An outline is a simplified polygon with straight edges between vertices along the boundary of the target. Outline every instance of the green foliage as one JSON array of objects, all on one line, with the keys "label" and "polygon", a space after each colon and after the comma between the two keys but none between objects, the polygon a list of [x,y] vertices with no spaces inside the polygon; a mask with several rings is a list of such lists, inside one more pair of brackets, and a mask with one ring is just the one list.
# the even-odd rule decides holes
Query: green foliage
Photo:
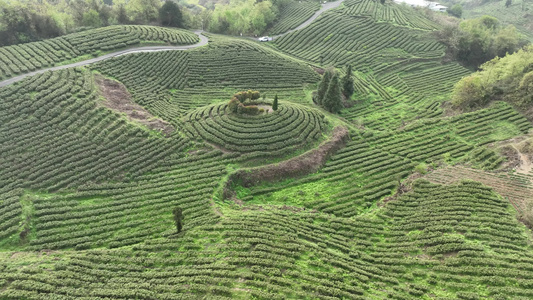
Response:
[{"label": "green foliage", "polygon": [[159,9],[161,6],[161,0],[128,0],[126,6],[126,11],[131,21],[138,24],[146,24],[150,22],[157,20],[159,13]]},{"label": "green foliage", "polygon": [[488,99],[485,88],[482,83],[482,80],[479,76],[474,75],[464,78],[455,85],[452,102],[453,106],[469,109],[487,104]]},{"label": "green foliage", "polygon": [[178,27],[183,27],[183,18],[182,13],[179,7],[176,3],[171,0],[166,0],[159,10],[159,17],[161,24],[165,26]]},{"label": "green foliage", "polygon": [[322,77],[322,78],[318,86],[317,95],[316,93],[315,103],[319,105],[323,105],[325,96],[327,92],[332,76],[333,78],[334,69],[330,68],[328,68]]},{"label": "green foliage", "polygon": [[[445,156],[452,162],[461,161],[483,169],[496,169],[504,158],[484,145],[529,131],[532,124],[505,102],[472,112],[443,118],[439,100],[449,89],[449,82],[466,74],[457,64],[441,64],[442,47],[427,40],[423,44],[395,26],[368,21],[378,12],[385,20],[390,12],[402,23],[426,24],[420,19],[392,5],[381,6],[378,1],[346,1],[326,36],[332,33],[326,53],[301,47],[299,57],[317,58],[321,52],[326,60],[354,66],[354,86],[360,95],[370,95],[341,122],[361,118],[360,128],[354,128],[346,146],[336,152],[319,171],[308,176],[239,192],[239,204],[212,200],[234,168],[250,163],[249,159],[301,153],[321,141],[328,124],[323,113],[309,106],[292,103],[287,95],[298,95],[305,83],[316,84],[319,76],[310,68],[251,42],[213,36],[213,45],[199,50],[133,54],[100,62],[89,67],[124,82],[135,102],[171,123],[177,132],[165,137],[155,135],[100,104],[101,95],[89,70],[71,69],[45,73],[0,90],[0,250],[0,299],[81,298],[135,299],[177,298],[338,299],[489,298],[530,299],[533,277],[531,240],[516,219],[507,200],[483,185],[470,181],[440,186],[420,179],[406,192],[398,182],[422,167]],[[228,114],[227,103],[233,92],[252,87],[271,91],[285,100],[276,113],[250,117]],[[524,74],[511,81],[521,90],[530,91],[532,65],[523,57],[505,69],[489,64],[485,70],[497,75]],[[341,25],[363,30],[367,40],[349,40],[356,30],[345,36]],[[479,85],[506,86],[481,76]],[[13,245],[23,231],[28,244]],[[365,19],[341,15],[366,12]],[[257,96],[246,90],[244,103]],[[32,192],[32,209],[23,194]],[[294,36],[325,38],[318,33]],[[173,240],[173,226],[183,234]],[[394,44],[395,50],[373,51]],[[516,180],[527,187],[527,176]],[[31,48],[20,47],[21,58]],[[355,50],[348,54],[336,48]],[[252,62],[263,68],[249,68]],[[18,63],[4,63],[9,69]]]},{"label": "green foliage", "polygon": [[175,207],[172,212],[173,216],[173,220],[174,220],[177,231],[177,233],[180,233],[182,231],[183,225],[184,216],[183,215],[183,209],[180,207]]},{"label": "green foliage", "polygon": [[[94,0],[58,1],[51,2],[34,0],[22,1],[8,1],[2,0],[0,4],[0,46],[4,46],[35,41],[59,36],[84,30],[88,28],[122,24],[151,24],[158,19],[161,0],[120,0],[110,1]],[[168,26],[178,26],[183,27],[183,22],[177,6],[174,2],[168,1],[162,21]],[[168,25],[169,15],[165,12],[171,12],[172,17]]]},{"label": "green foliage", "polygon": [[354,82],[352,76],[352,69],[351,65],[348,65],[346,73],[342,79],[342,91],[343,93],[348,99],[353,95],[354,91]]},{"label": "green foliage", "polygon": [[247,100],[256,100],[260,98],[260,93],[261,92],[257,91],[247,90],[249,91],[244,91],[238,92],[233,95],[233,97],[237,99],[242,103],[243,103]]},{"label": "green foliage", "polygon": [[230,112],[235,113],[237,113],[238,107],[241,103],[235,96],[228,104],[228,108]]},{"label": "green foliage", "polygon": [[278,109],[278,95],[276,94],[274,98],[273,104],[272,105],[272,109],[273,111],[277,111]]},{"label": "green foliage", "polygon": [[343,105],[342,106],[341,86],[338,73],[335,73],[331,79],[327,90],[322,103],[324,108],[330,112],[337,113],[342,109]]},{"label": "green foliage", "polygon": [[461,18],[463,13],[463,9],[461,5],[462,4],[456,3],[458,4],[455,4],[450,8],[446,11],[451,15],[455,17],[460,18]]},{"label": "green foliage", "polygon": [[99,15],[98,12],[93,9],[91,9],[83,14],[83,18],[82,22],[84,26],[93,27],[100,27],[101,25],[101,20]]},{"label": "green foliage", "polygon": [[502,58],[496,58],[482,65],[479,72],[464,78],[456,84],[454,89],[453,100],[454,105],[466,108],[471,108],[484,105],[491,99],[503,99],[524,110],[528,109],[533,101],[531,92],[532,90],[533,75],[531,70],[533,65],[533,46],[529,46],[513,54],[510,54]]},{"label": "green foliage", "polygon": [[218,4],[216,5],[209,23],[209,30],[213,32],[237,35],[242,34],[260,34],[274,21],[278,13],[277,7],[270,1],[265,1],[257,2],[254,0],[231,0],[228,5]]},{"label": "green foliage", "polygon": [[427,172],[427,165],[424,163],[422,163],[418,165],[414,168],[414,171],[419,173],[420,174],[426,174]]},{"label": "green foliage", "polygon": [[503,28],[497,18],[489,16],[483,16],[479,18],[464,20],[458,25],[448,25],[438,33],[439,39],[448,46],[448,51],[457,59],[467,65],[474,66],[478,66],[487,61],[497,56],[501,57],[508,53],[512,53],[519,49],[521,44],[520,36],[513,25],[509,25]]}]

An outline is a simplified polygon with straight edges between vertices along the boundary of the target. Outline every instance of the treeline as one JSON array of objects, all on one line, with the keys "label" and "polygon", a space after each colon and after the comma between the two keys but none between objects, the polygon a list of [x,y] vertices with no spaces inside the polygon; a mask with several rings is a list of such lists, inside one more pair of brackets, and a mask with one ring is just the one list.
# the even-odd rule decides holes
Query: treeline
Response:
[{"label": "treeline", "polygon": [[457,19],[453,20],[447,19],[444,28],[436,33],[439,40],[447,45],[448,55],[462,63],[463,65],[475,68],[497,56],[502,57],[509,53],[513,53],[529,43],[516,29],[513,25],[503,26],[496,18],[489,16],[484,16],[474,19],[470,19],[461,21]]},{"label": "treeline", "polygon": [[121,24],[156,25],[206,29],[212,32],[239,35],[261,34],[278,18],[280,8],[293,0],[231,0],[226,3],[215,3],[207,2],[205,7],[188,3],[183,0],[27,0],[16,1],[0,0],[0,46],[4,46],[40,40],[54,37],[91,28]]},{"label": "treeline", "polygon": [[278,16],[279,12],[279,8],[289,2],[285,0],[267,0],[263,1],[249,0],[230,0],[228,4],[216,4],[210,19],[208,29],[213,32],[224,33],[237,35],[241,34],[260,34],[266,30]]},{"label": "treeline", "polygon": [[159,24],[167,26],[185,27],[191,18],[183,15],[178,5],[171,1],[163,2],[159,0],[28,0],[18,1],[0,0],[0,46],[4,46],[55,37],[69,33],[80,31],[89,28],[121,24]]},{"label": "treeline", "polygon": [[533,102],[533,44],[502,58],[496,58],[484,64],[479,68],[482,70],[464,78],[455,85],[452,103],[456,106],[461,108],[468,109],[474,108],[488,104],[491,100],[504,100],[514,105],[524,111],[530,109]]}]

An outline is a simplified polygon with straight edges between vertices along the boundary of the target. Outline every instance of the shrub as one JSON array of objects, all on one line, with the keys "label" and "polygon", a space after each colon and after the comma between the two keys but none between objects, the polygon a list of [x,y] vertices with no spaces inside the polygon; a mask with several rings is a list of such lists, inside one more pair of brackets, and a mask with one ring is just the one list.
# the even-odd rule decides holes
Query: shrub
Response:
[{"label": "shrub", "polygon": [[230,112],[235,113],[237,113],[237,111],[239,104],[241,104],[239,100],[235,97],[228,103],[228,108]]},{"label": "shrub", "polygon": [[449,14],[458,18],[461,18],[463,11],[463,9],[461,5],[460,4],[456,4],[452,6],[448,11]]},{"label": "shrub", "polygon": [[482,84],[480,76],[470,76],[464,78],[458,82],[454,88],[452,103],[454,106],[464,108],[472,108],[478,106],[484,105],[486,102],[486,96]]},{"label": "shrub", "polygon": [[417,165],[414,170],[419,173],[422,174],[426,174],[427,172],[427,165],[425,163],[421,163]]},{"label": "shrub", "polygon": [[238,92],[233,96],[236,98],[242,103],[244,103],[246,99],[255,100],[260,98],[260,92],[258,91],[247,90],[249,91],[244,91]]},{"label": "shrub", "polygon": [[243,109],[242,108],[242,113],[250,115],[258,115],[260,113],[259,108],[260,107],[254,106],[245,106],[241,104],[239,105],[242,105]]}]

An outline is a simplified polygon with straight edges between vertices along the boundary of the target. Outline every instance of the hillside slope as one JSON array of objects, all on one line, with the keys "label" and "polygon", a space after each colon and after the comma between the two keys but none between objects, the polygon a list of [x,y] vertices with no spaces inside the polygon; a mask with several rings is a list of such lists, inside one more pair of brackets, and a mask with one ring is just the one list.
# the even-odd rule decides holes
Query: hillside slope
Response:
[{"label": "hillside slope", "polygon": [[103,52],[129,47],[143,43],[166,43],[174,45],[188,45],[200,41],[197,35],[189,31],[150,26],[123,26],[112,26],[89,30],[43,41],[4,47],[0,47],[0,79],[5,79],[20,74],[60,64],[64,64],[73,60],[82,60],[99,55]]},{"label": "hillside slope", "polygon": [[[273,47],[242,39],[211,35],[209,45],[197,49],[123,55],[82,68],[45,72],[0,89],[0,299],[468,299],[532,299],[533,252],[531,231],[516,219],[516,211],[500,189],[489,186],[500,181],[446,181],[436,172],[427,178],[450,185],[433,184],[421,177],[432,170],[461,170],[447,165],[461,164],[496,177],[506,159],[493,145],[528,133],[533,125],[510,105],[501,101],[469,113],[450,111],[441,103],[448,99],[453,83],[469,72],[455,63],[442,63],[443,47],[429,35],[435,26],[412,10],[368,1],[347,1],[345,7],[324,14],[308,27],[280,38]],[[347,63],[354,65],[357,94],[355,105],[336,116],[312,104],[311,93],[320,79],[319,70],[327,64],[344,67]],[[321,151],[339,128],[350,137],[337,150],[324,156],[324,167],[293,179],[297,163]],[[227,107],[232,95],[241,90],[259,90],[264,97],[253,101],[266,111],[259,115],[245,115],[231,112]],[[253,185],[232,178],[271,169],[269,181]],[[523,174],[519,183],[525,191],[533,189],[532,174]],[[179,232],[173,211],[183,211],[183,231]],[[271,111],[273,97],[279,98],[279,110]]]}]

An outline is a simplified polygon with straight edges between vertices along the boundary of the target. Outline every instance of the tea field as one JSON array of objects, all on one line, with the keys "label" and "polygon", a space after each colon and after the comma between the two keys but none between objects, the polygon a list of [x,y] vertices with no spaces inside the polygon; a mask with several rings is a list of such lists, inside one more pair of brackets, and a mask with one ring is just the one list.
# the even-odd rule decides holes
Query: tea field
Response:
[{"label": "tea field", "polygon": [[[444,48],[430,33],[439,27],[417,11],[390,3],[384,5],[371,1],[346,0],[341,7],[327,11],[308,26],[267,43],[207,33],[209,44],[184,51],[145,52],[118,56],[81,67],[44,72],[0,88],[0,299],[514,299],[533,299],[533,234],[516,216],[530,209],[533,172],[513,172],[510,159],[498,146],[529,134],[533,126],[527,117],[505,102],[496,101],[471,112],[453,110],[448,104],[454,83],[471,72],[454,62],[443,63]],[[136,44],[153,41],[175,44],[195,44],[199,37],[190,31],[132,25],[109,27],[35,43],[0,48],[0,54],[25,57],[49,63],[38,65],[26,59],[3,61],[4,78],[41,68],[102,51],[124,48],[119,37]],[[355,94],[340,114],[332,114],[313,103],[312,96],[324,68],[331,64],[343,74],[346,64],[352,64]],[[318,4],[292,2],[272,30],[285,31],[314,13]],[[235,92],[257,90],[261,96],[251,102],[261,110],[258,115],[241,115],[227,108]],[[183,229],[178,233],[173,209],[182,209]],[[274,98],[278,98],[279,109],[273,110]],[[153,121],[161,127],[146,125]]]},{"label": "tea field", "polygon": [[198,36],[189,31],[151,26],[126,25],[118,26],[118,25],[84,31],[42,41],[0,48],[0,79],[8,78],[15,75],[37,70],[74,60],[82,60],[90,57],[97,56],[103,52],[139,45],[143,43],[166,43],[174,45],[184,45],[193,44],[199,41]]},{"label": "tea field", "polygon": [[311,1],[298,2],[294,1],[289,3],[282,8],[278,21],[270,28],[269,33],[272,35],[276,35],[284,33],[290,30],[295,28],[311,17],[320,7],[320,3]]}]

